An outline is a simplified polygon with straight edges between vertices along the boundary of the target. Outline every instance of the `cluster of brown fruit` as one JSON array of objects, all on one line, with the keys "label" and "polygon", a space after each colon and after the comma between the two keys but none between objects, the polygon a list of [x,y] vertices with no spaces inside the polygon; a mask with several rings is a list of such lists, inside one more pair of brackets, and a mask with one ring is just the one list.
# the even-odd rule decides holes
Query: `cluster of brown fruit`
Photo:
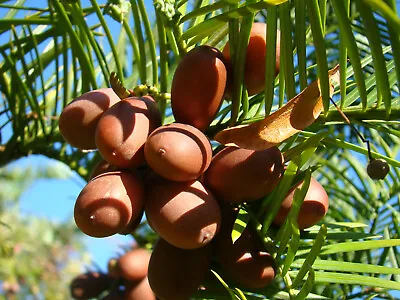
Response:
[{"label": "cluster of brown fruit", "polygon": [[148,281],[147,276],[150,253],[148,250],[141,248],[135,248],[128,251],[118,258],[113,258],[109,260],[108,269],[108,273],[93,272],[88,272],[75,277],[72,281],[70,287],[71,296],[75,299],[87,299],[98,298],[102,300],[156,300],[156,297],[151,288]]},{"label": "cluster of brown fruit", "polygon": [[[126,234],[134,231],[145,212],[148,223],[159,235],[160,239],[154,248],[149,261],[147,277],[152,290],[159,299],[188,299],[200,286],[213,258],[221,267],[226,277],[245,288],[259,288],[268,285],[275,276],[276,265],[271,255],[265,251],[263,244],[256,232],[247,227],[239,239],[233,244],[231,234],[238,211],[234,205],[263,198],[277,186],[284,171],[283,155],[277,147],[256,151],[233,147],[226,147],[214,154],[208,137],[203,133],[214,119],[225,95],[231,94],[229,44],[223,52],[208,46],[201,46],[193,49],[181,60],[174,74],[171,91],[171,106],[176,122],[162,127],[157,103],[149,96],[120,99],[110,88],[88,92],[75,100],[64,109],[60,117],[59,128],[66,141],[80,149],[97,149],[105,161],[93,171],[91,178],[76,200],[74,215],[77,226],[85,233],[94,237],[104,237],[119,233]],[[264,23],[255,23],[251,32],[246,58],[244,79],[250,96],[264,90],[265,75],[266,27]],[[328,199],[326,192],[316,180],[312,179],[298,218],[300,230],[309,227],[320,221],[327,211]],[[303,182],[298,182],[287,195],[274,221],[278,225],[282,225],[291,207],[294,191]],[[275,71],[279,73],[279,57]],[[123,263],[119,260],[120,269],[124,268]]]}]

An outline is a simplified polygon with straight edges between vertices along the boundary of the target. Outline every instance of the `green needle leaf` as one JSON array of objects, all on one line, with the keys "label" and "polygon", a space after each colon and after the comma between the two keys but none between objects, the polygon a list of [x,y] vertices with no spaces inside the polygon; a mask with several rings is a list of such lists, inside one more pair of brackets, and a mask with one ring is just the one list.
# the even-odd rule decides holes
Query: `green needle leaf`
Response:
[{"label": "green needle leaf", "polygon": [[246,227],[248,222],[250,218],[250,216],[247,211],[242,208],[240,208],[237,216],[233,226],[233,229],[231,234],[232,242],[235,243],[237,239],[239,239],[242,233]]}]

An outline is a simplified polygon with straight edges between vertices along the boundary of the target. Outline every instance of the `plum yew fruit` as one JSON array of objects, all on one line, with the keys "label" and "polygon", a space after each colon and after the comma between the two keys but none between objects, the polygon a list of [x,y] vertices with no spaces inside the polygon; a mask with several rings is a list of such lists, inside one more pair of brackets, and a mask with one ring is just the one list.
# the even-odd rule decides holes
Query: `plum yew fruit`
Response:
[{"label": "plum yew fruit", "polygon": [[256,233],[249,228],[245,228],[240,237],[233,243],[231,235],[238,210],[230,207],[225,204],[221,207],[222,213],[222,222],[220,230],[213,242],[213,247],[215,256],[220,263],[227,276],[235,282],[247,288],[261,288],[270,284],[275,277],[276,265],[272,256],[263,249],[263,245]]},{"label": "plum yew fruit", "polygon": [[157,299],[149,284],[148,277],[146,276],[145,278],[138,282],[129,282],[126,286],[124,296],[124,300],[155,300]]},{"label": "plum yew fruit", "polygon": [[95,138],[95,133],[97,125],[104,112],[108,110],[111,106],[120,101],[120,99],[111,88],[104,88],[102,89],[94,90],[83,94],[64,107],[64,108],[59,118],[59,129],[61,134],[68,143],[73,146],[80,149],[96,149]]},{"label": "plum yew fruit", "polygon": [[119,232],[118,233],[122,235],[126,235],[130,234],[135,231],[140,224],[144,214],[144,206],[143,208],[137,216],[131,218],[131,219],[127,226]]},{"label": "plum yew fruit", "polygon": [[168,179],[176,181],[189,181],[197,178],[207,169],[210,164],[212,156],[212,149],[209,141],[205,135],[198,129],[190,125],[177,123],[162,126],[153,131],[146,141],[144,150],[146,162],[158,174]]},{"label": "plum yew fruit", "polygon": [[275,277],[276,273],[274,260],[270,254],[264,251],[247,251],[236,260],[223,260],[222,266],[228,277],[245,288],[262,288],[269,285]]},{"label": "plum yew fruit", "polygon": [[145,213],[150,226],[164,239],[173,245],[180,248],[187,249],[193,249],[202,247],[211,241],[219,228],[221,220],[219,205],[211,193],[198,181],[179,182],[171,181],[161,178],[157,178],[152,180],[151,187],[147,189],[145,205]]},{"label": "plum yew fruit", "polygon": [[144,204],[144,193],[141,181],[132,173],[125,171],[115,171],[117,172],[104,173],[99,175],[93,179],[83,188],[76,201],[74,211],[74,216],[76,224],[82,232],[93,237],[103,237],[110,236],[119,232],[125,228],[128,224],[142,212]]},{"label": "plum yew fruit", "polygon": [[161,125],[161,119],[159,111],[155,102],[150,96],[145,96],[140,98],[136,97],[127,98],[122,100],[105,112],[98,123],[95,135],[95,139],[97,147],[101,155],[108,163],[121,168],[133,168],[144,163],[144,144],[149,134],[156,128]]},{"label": "plum yew fruit", "polygon": [[222,54],[218,49],[204,45],[195,48],[188,52],[180,62],[174,74],[171,89],[171,107],[176,121],[180,123],[190,124],[203,132],[213,120],[222,102],[226,83],[226,68],[224,63]]},{"label": "plum yew fruit", "polygon": [[368,164],[367,169],[367,173],[370,178],[374,180],[381,180],[385,178],[388,173],[390,169],[388,163],[385,161],[381,159],[372,159]]},{"label": "plum yew fruit", "polygon": [[225,202],[240,203],[247,201],[253,201],[265,196],[275,188],[281,177],[284,167],[282,154],[278,148],[274,147],[260,151],[249,150],[230,146],[223,149],[214,156],[209,167],[203,176],[202,180],[206,187],[210,189],[217,199]]},{"label": "plum yew fruit", "polygon": [[178,248],[170,244],[163,239],[159,239],[154,248],[149,262],[148,277],[149,283],[153,291],[160,300],[189,300],[190,296],[196,291],[203,280],[209,268],[211,261],[212,250],[210,244],[200,248],[188,250]]},{"label": "plum yew fruit", "polygon": [[[329,205],[329,201],[328,196],[325,190],[319,182],[311,176],[310,184],[308,189],[303,203],[300,209],[298,216],[298,223],[299,229],[303,229],[308,228],[316,224],[326,215]],[[302,187],[303,181],[300,181],[292,187],[284,199],[278,212],[274,219],[274,223],[278,225],[283,225],[292,205],[295,190]]]},{"label": "plum yew fruit", "polygon": [[102,292],[106,290],[111,286],[112,282],[112,278],[105,274],[96,272],[87,272],[89,273],[82,274],[76,277],[71,281],[70,286],[70,294],[73,299],[82,300],[90,299],[99,296]]},{"label": "plum yew fruit", "polygon": [[119,273],[121,277],[128,281],[140,281],[144,279],[147,275],[148,266],[151,253],[147,250],[143,248],[137,248],[127,252],[121,256],[118,260],[117,266]]},{"label": "plum yew fruit", "polygon": [[103,159],[102,159],[96,163],[93,167],[89,175],[89,180],[90,180],[99,175],[103,173],[111,172],[114,171],[118,171],[118,167],[112,165]]},{"label": "plum yew fruit", "polygon": [[[244,80],[249,96],[257,94],[265,90],[265,85],[266,55],[268,48],[266,44],[266,24],[261,22],[255,22],[251,29],[249,41],[246,52],[244,76]],[[280,33],[278,29],[277,35],[276,48],[275,76],[279,73],[280,65]],[[227,43],[222,52],[228,65],[227,70],[232,70],[229,43]],[[231,91],[233,83],[233,75],[228,71],[227,91],[226,92],[227,96],[231,95],[232,91]]]}]

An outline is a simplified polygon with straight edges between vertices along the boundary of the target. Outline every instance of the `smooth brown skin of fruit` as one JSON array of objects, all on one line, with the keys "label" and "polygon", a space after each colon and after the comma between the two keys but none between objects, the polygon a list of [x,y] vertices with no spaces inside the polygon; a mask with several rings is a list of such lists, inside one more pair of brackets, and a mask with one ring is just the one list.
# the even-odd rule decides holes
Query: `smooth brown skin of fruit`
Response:
[{"label": "smooth brown skin of fruit", "polygon": [[142,248],[138,248],[127,252],[119,258],[117,266],[119,270],[121,277],[129,281],[140,281],[144,279],[147,275],[148,267],[149,262],[151,253],[147,250]]},{"label": "smooth brown skin of fruit", "polygon": [[202,178],[203,183],[212,191],[216,198],[225,202],[239,203],[257,200],[266,195],[273,190],[278,183],[281,177],[283,169],[283,157],[280,151],[276,146],[262,151],[256,151],[233,147],[226,147],[214,156],[209,167]]},{"label": "smooth brown skin of fruit", "polygon": [[117,233],[121,231],[128,225],[132,218],[136,218],[142,211],[144,204],[144,193],[142,184],[134,174],[126,171],[116,171],[102,174],[93,179],[83,188],[76,201],[74,211],[74,216],[76,224],[82,232],[93,237],[106,237]]},{"label": "smooth brown skin of fruit", "polygon": [[125,293],[124,296],[124,300],[156,300],[156,297],[149,284],[148,278],[146,277],[137,283],[129,283],[126,287]]},{"label": "smooth brown skin of fruit", "polygon": [[[257,22],[253,24],[250,34],[249,42],[246,53],[246,58],[244,74],[244,80],[249,96],[257,94],[265,90],[265,78],[266,54],[268,50],[266,46],[266,23]],[[278,29],[277,35],[276,50],[276,56],[275,75],[279,74],[280,66],[280,33]],[[228,70],[230,70],[230,54],[229,43],[227,43],[222,52],[228,65]],[[227,92],[226,90],[227,97],[232,94],[233,74],[228,74]]]},{"label": "smooth brown skin of fruit", "polygon": [[134,218],[132,218],[128,225],[122,230],[118,233],[122,235],[126,235],[130,234],[135,231],[140,224],[144,214],[144,207],[139,214],[139,215]]},{"label": "smooth brown skin of fruit", "polygon": [[90,180],[99,175],[105,173],[109,172],[118,171],[118,167],[112,165],[103,159],[102,159],[96,163],[92,169],[89,176],[88,180]]},{"label": "smooth brown skin of fruit", "polygon": [[97,126],[95,137],[97,148],[104,159],[111,164],[121,168],[133,168],[144,163],[144,144],[149,134],[156,128],[161,125],[161,118],[156,104],[149,95],[140,98],[134,97],[124,99],[104,113]]},{"label": "smooth brown skin of fruit", "polygon": [[164,300],[188,300],[197,289],[202,282],[209,268],[211,261],[212,250],[210,245],[198,249],[190,250],[186,250],[175,247],[160,238],[154,248],[150,260],[148,274],[148,278],[151,288],[159,299]]},{"label": "smooth brown skin of fruit", "polygon": [[145,144],[145,157],[148,164],[156,173],[168,179],[176,181],[189,181],[197,178],[209,167],[212,157],[212,150],[211,145],[207,137],[198,129],[190,125],[174,123],[173,124],[162,126],[156,129],[148,138]]},{"label": "smooth brown skin of fruit", "polygon": [[96,149],[95,136],[96,127],[101,117],[106,110],[116,103],[120,101],[120,99],[110,87],[101,89],[90,91],[75,99],[64,108],[59,118],[59,126],[60,132],[66,141],[73,146],[80,149]]},{"label": "smooth brown skin of fruit", "polygon": [[226,78],[227,74],[222,54],[218,49],[208,46],[201,46],[195,48],[188,52],[180,62],[174,74],[171,90],[171,107],[176,121],[180,123],[190,124],[203,132],[213,120],[222,102],[226,83]]},{"label": "smooth brown skin of fruit", "polygon": [[105,274],[101,273],[93,272],[82,274],[78,276],[73,279],[70,285],[70,293],[72,298],[75,299],[81,300],[94,298],[100,295],[104,291],[110,287],[112,283],[112,278]]},{"label": "smooth brown skin of fruit", "polygon": [[247,288],[261,288],[266,286],[271,283],[275,276],[276,265],[270,254],[263,249],[263,245],[257,234],[247,227],[243,232],[241,236],[233,244],[231,234],[238,211],[237,209],[233,209],[227,205],[223,205],[222,210],[222,224],[221,229],[213,241],[214,252],[215,256],[220,263],[227,276],[232,280],[241,285]]},{"label": "smooth brown skin of fruit", "polygon": [[[298,217],[298,223],[299,229],[303,229],[308,228],[318,223],[326,214],[328,210],[329,205],[329,201],[328,196],[325,190],[319,182],[315,178],[311,177],[310,185],[306,195],[303,203],[300,209]],[[275,215],[274,223],[278,225],[283,225],[292,205],[294,194],[295,189],[302,186],[303,181],[300,181],[290,190],[288,194],[285,198],[276,216]]]},{"label": "smooth brown skin of fruit", "polygon": [[185,249],[194,249],[204,246],[211,241],[219,229],[221,218],[219,206],[213,196],[199,181],[181,182],[170,181],[159,177],[153,180],[151,184],[151,188],[147,188],[145,207],[146,216],[150,226],[165,240],[177,247]]},{"label": "smooth brown skin of fruit", "polygon": [[246,288],[251,288],[256,289],[265,287],[269,285],[275,277],[275,265],[274,261],[272,257],[269,253],[265,252],[257,251],[252,252],[247,252],[235,261],[227,261],[222,264],[223,268],[228,276],[234,281]]}]

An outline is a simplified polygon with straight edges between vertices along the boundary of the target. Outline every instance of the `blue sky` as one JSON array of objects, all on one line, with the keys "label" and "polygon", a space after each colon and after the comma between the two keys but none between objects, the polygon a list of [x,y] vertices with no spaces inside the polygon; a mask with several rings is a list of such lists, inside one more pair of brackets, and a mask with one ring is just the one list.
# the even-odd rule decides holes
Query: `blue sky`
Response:
[{"label": "blue sky", "polygon": [[[23,194],[21,200],[21,210],[24,214],[45,217],[55,221],[73,221],[73,209],[75,200],[85,183],[79,176],[73,173],[71,178],[62,180],[56,179],[41,179],[34,182]],[[132,243],[132,238],[120,235],[116,235],[111,237],[102,239],[87,237],[84,238],[87,249],[92,255],[93,259],[99,266],[105,270],[109,258],[115,255],[119,251],[121,246]],[[19,163],[26,165],[31,164],[35,165],[46,164],[50,161],[42,156],[30,156]],[[27,6],[34,6],[41,2],[46,3],[48,1],[38,1],[33,0],[25,2]],[[10,129],[2,131],[3,140],[7,140],[11,134]],[[0,35],[0,45],[5,41]],[[83,6],[90,1],[82,1]],[[147,6],[153,1],[145,1]],[[104,4],[107,1],[97,1]],[[399,10],[399,1],[396,2]],[[3,14],[0,9],[0,18]]]}]

